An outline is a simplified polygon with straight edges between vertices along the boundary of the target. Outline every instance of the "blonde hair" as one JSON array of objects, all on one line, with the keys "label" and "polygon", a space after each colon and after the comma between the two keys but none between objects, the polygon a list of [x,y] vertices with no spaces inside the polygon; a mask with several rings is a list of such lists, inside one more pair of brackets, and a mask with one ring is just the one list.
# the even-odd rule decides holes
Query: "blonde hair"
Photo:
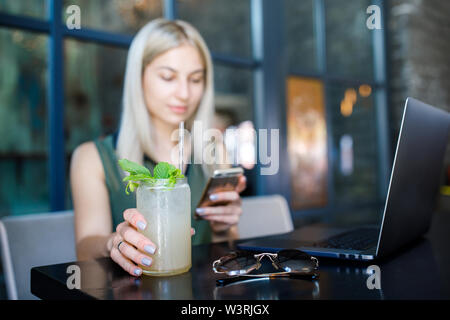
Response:
[{"label": "blonde hair", "polygon": [[[194,121],[200,120],[204,128],[211,128],[214,106],[213,67],[210,53],[203,39],[196,29],[188,23],[180,20],[172,21],[160,18],[152,21],[144,26],[137,34],[133,40],[128,53],[124,84],[121,119],[117,144],[117,154],[119,158],[124,158],[142,164],[145,154],[154,159],[155,155],[152,149],[153,143],[153,128],[150,114],[146,106],[142,85],[142,75],[146,66],[152,62],[155,57],[169,50],[184,44],[189,43],[198,49],[205,65],[205,84],[203,96],[197,109],[191,118],[186,121],[185,128],[191,132],[191,139],[193,143],[203,143],[201,135],[197,138],[191,130]],[[211,169],[203,166],[206,173]],[[202,159],[202,155],[196,155]],[[201,151],[202,148],[195,148]]]}]

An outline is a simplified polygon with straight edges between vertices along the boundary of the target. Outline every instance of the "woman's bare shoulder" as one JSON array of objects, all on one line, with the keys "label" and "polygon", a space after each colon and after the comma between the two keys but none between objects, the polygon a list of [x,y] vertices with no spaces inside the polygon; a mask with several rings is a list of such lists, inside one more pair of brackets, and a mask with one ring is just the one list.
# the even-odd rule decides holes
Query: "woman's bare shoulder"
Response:
[{"label": "woman's bare shoulder", "polygon": [[71,169],[76,171],[81,170],[83,171],[88,169],[91,174],[99,175],[103,176],[103,168],[102,164],[101,159],[96,146],[93,141],[89,141],[79,145],[72,154],[71,163]]}]

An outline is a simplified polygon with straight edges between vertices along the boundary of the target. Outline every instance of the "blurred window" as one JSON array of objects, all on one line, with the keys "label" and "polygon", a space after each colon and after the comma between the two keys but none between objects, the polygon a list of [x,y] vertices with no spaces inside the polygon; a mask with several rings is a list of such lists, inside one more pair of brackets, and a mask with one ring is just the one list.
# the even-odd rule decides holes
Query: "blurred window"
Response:
[{"label": "blurred window", "polygon": [[[81,24],[82,28],[86,28],[104,31],[128,34],[135,34],[140,28],[153,19],[163,16],[163,7],[162,0],[64,0],[64,8],[74,5],[80,6]],[[64,22],[68,15],[65,9],[63,12]]]},{"label": "blurred window", "polygon": [[[285,14],[286,22],[285,29],[288,59],[288,101],[287,101],[289,156],[291,164],[291,204],[294,210],[318,208],[328,208],[351,207],[357,205],[372,205],[380,199],[378,172],[379,166],[378,131],[380,127],[376,116],[377,108],[381,108],[382,99],[374,99],[381,90],[386,90],[384,82],[374,82],[374,54],[375,50],[374,31],[367,28],[367,7],[374,3],[370,0],[310,0],[302,1],[286,0]],[[310,140],[305,124],[310,116],[309,109],[319,108],[323,105],[325,112],[322,116],[326,119],[325,138],[327,144],[326,153],[314,162],[316,166],[326,160],[328,164],[322,173],[327,182],[327,188],[322,188],[326,196],[320,196],[318,180],[308,182],[311,175],[311,168],[307,166],[305,160],[311,155],[302,156],[300,146]],[[324,90],[314,90],[311,86],[316,80]],[[290,81],[304,81],[296,90]],[[316,191],[316,197],[306,197],[312,190]],[[322,96],[317,98],[317,91]]]},{"label": "blurred window", "polygon": [[[330,120],[332,131],[332,150],[333,176],[336,204],[361,203],[373,201],[377,193],[377,144],[375,110],[373,94],[366,97],[361,96],[358,92],[358,87],[351,87],[335,84],[329,86],[327,92],[327,98],[330,108]],[[349,149],[348,144],[342,143],[343,136],[345,141],[351,139],[352,143],[352,157],[353,167],[351,171],[345,169],[349,165],[341,162],[348,156]],[[344,152],[344,158],[340,155]],[[340,169],[344,166],[344,170]]]},{"label": "blurred window", "polygon": [[253,83],[252,70],[248,70],[217,64],[214,66],[215,76],[215,104],[216,112],[220,114],[228,114],[231,121],[230,125],[235,125],[247,120],[253,120],[253,110],[252,106],[253,88]]},{"label": "blurred window", "polygon": [[328,72],[334,75],[345,76],[350,76],[361,79],[372,79],[374,74],[373,57],[373,49],[372,34],[374,32],[366,27],[366,21],[368,17],[366,13],[367,7],[371,5],[371,0],[356,0],[351,1],[345,0],[326,0],[326,36],[327,66]]},{"label": "blurred window", "polygon": [[[65,53],[65,112],[64,116],[65,120],[64,129],[65,133],[66,173],[66,181],[69,181],[70,158],[72,153],[77,146],[84,142],[92,140],[98,137],[117,132],[121,113],[122,94],[127,54],[127,49],[93,43],[89,43],[67,38],[64,43]],[[66,182],[66,207],[71,208],[69,184]]]},{"label": "blurred window", "polygon": [[212,52],[243,57],[251,58],[252,54],[251,48],[250,9],[250,0],[177,0],[179,18],[187,21],[196,27],[204,38]]},{"label": "blurred window", "polygon": [[[215,108],[214,126],[224,132],[228,129],[233,130],[233,134],[229,134],[224,138],[229,157],[234,158],[233,165],[242,165],[246,169],[245,173],[247,177],[247,188],[242,195],[254,195],[256,179],[255,161],[256,141],[245,133],[254,131],[253,96],[254,96],[253,73],[257,67],[252,66],[253,61],[251,19],[251,0],[177,0],[177,11],[180,19],[187,21],[197,28],[205,40],[214,58]],[[242,66],[241,61],[249,62],[248,66]]]},{"label": "blurred window", "polygon": [[285,30],[286,36],[288,65],[290,70],[302,70],[305,72],[318,72],[317,41],[317,37],[315,36],[314,13],[313,0],[304,0],[300,1],[296,0],[286,0],[285,3]]},{"label": "blurred window", "polygon": [[126,49],[68,39],[65,43],[66,58],[65,63],[65,150],[69,154],[80,144],[105,134],[114,133],[118,127],[121,110],[123,84],[127,54]]},{"label": "blurred window", "polygon": [[14,29],[0,29],[0,154],[0,172],[2,177],[0,181],[0,216],[47,211],[49,207],[49,200],[47,170],[48,160],[47,131],[47,65],[48,37]]},{"label": "blurred window", "polygon": [[0,13],[5,13],[13,15],[27,16],[30,17],[43,19],[47,18],[47,0],[0,0]]}]

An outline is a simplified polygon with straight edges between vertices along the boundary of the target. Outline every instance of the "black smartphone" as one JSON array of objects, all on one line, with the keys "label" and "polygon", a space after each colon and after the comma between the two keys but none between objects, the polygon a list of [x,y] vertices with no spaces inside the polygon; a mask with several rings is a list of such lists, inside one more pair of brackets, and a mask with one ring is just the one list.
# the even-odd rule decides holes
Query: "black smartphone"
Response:
[{"label": "black smartphone", "polygon": [[[233,168],[223,169],[219,169],[215,170],[212,177],[210,177],[204,189],[201,197],[198,203],[197,208],[205,207],[210,206],[214,206],[226,204],[228,202],[214,202],[210,200],[209,196],[214,193],[228,191],[234,191],[238,184],[239,178],[244,172],[241,167],[235,167]],[[202,217],[195,212],[194,217],[196,219],[202,219]]]}]

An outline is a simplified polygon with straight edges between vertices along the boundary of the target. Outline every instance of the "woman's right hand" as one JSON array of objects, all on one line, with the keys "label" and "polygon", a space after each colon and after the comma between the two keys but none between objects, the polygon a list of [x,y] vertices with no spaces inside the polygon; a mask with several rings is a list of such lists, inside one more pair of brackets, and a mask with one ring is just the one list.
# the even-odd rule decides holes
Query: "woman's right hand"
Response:
[{"label": "woman's right hand", "polygon": [[138,229],[143,230],[147,227],[147,223],[142,214],[137,211],[137,209],[128,209],[123,212],[123,217],[125,221],[119,224],[116,229],[116,232],[112,234],[112,244],[110,250],[110,255],[111,259],[121,266],[125,271],[134,276],[140,276],[142,273],[142,266],[149,267],[152,263],[151,255],[155,253],[156,249],[156,245],[142,234],[138,232]]},{"label": "woman's right hand", "polygon": [[[143,215],[138,210],[133,208],[134,209],[128,209],[123,212],[124,221],[117,226],[116,232],[111,235],[111,245],[109,245],[110,257],[126,271],[133,276],[140,276],[142,273],[142,268],[139,266],[150,266],[152,263],[152,259],[150,255],[153,255],[157,249],[155,244],[149,239],[142,234],[138,232],[138,229],[143,230],[147,227],[147,223]],[[191,236],[195,235],[195,230],[191,227]]]}]

